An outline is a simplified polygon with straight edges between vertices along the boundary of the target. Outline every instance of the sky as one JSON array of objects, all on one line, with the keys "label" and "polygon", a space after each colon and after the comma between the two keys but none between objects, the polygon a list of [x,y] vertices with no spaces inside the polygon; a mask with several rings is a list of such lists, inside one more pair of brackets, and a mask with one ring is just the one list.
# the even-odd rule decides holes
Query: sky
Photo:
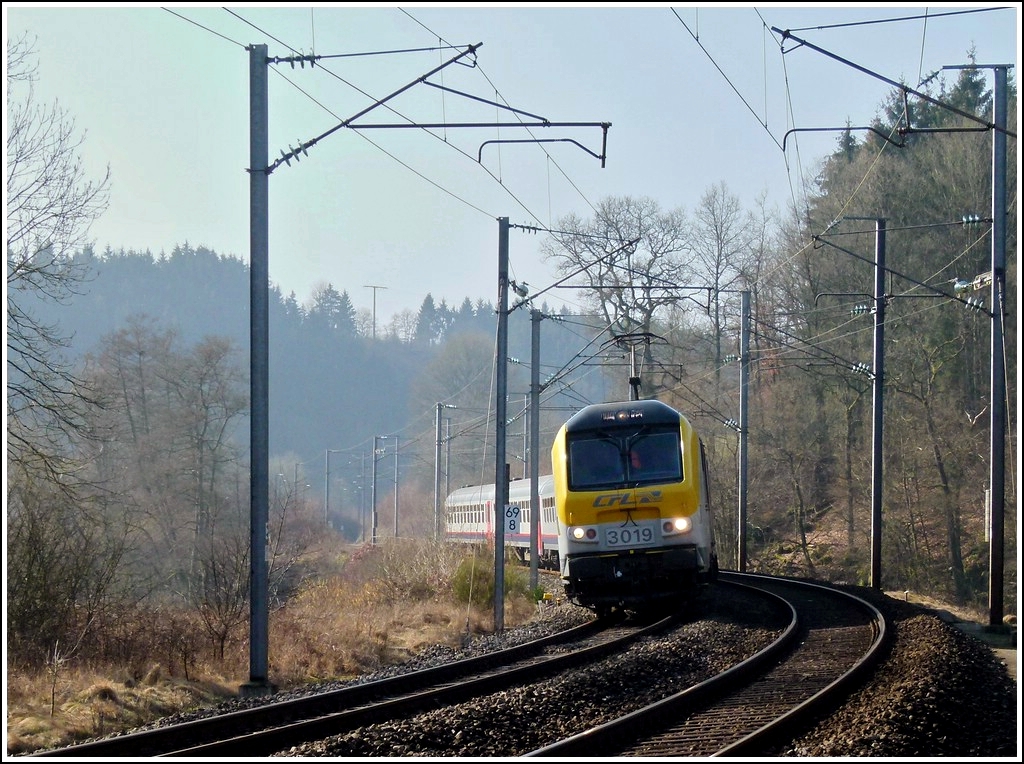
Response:
[{"label": "sky", "polygon": [[[269,177],[269,275],[272,283],[304,304],[324,284],[348,293],[356,310],[373,310],[379,328],[404,309],[416,312],[427,295],[456,309],[466,297],[498,303],[498,220],[509,218],[509,277],[544,293],[549,306],[576,308],[571,290],[550,289],[560,277],[539,249],[545,235],[518,227],[555,228],[567,214],[590,220],[599,201],[611,197],[650,197],[664,209],[692,213],[706,192],[721,184],[751,210],[760,198],[782,211],[805,195],[803,182],[835,147],[838,127],[870,125],[898,81],[914,88],[937,72],[950,84],[973,47],[978,64],[1011,64],[1014,83],[1020,68],[1020,5],[762,4],[457,4],[175,5],[3,3],[7,40],[30,36],[38,65],[35,99],[63,107],[81,133],[83,170],[92,179],[110,171],[110,204],[87,232],[96,252],[128,250],[167,254],[185,243],[249,261],[249,45],[268,45],[268,126],[271,163],[306,144],[306,154],[275,166]],[[280,59],[318,55],[315,67]]]}]

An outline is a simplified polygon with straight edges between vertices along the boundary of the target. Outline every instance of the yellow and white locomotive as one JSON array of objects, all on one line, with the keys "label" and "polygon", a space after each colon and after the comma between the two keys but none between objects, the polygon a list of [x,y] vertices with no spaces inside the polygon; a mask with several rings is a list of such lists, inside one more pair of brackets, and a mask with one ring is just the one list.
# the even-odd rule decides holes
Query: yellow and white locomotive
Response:
[{"label": "yellow and white locomotive", "polygon": [[575,413],[559,430],[552,446],[552,458],[560,572],[568,600],[607,616],[614,610],[633,611],[680,606],[716,580],[718,567],[709,500],[707,469],[703,441],[686,417],[665,403],[652,399],[590,405]]}]

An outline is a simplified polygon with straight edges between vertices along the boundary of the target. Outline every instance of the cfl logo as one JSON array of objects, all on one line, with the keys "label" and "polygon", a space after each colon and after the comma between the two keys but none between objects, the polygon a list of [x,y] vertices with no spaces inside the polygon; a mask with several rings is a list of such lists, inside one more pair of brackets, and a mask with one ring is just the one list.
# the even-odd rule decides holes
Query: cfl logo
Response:
[{"label": "cfl logo", "polygon": [[607,507],[622,506],[635,503],[631,499],[631,492],[608,494],[603,494],[596,497],[593,503],[592,507]]},{"label": "cfl logo", "polygon": [[642,492],[636,492],[635,497],[633,492],[627,492],[611,494],[603,494],[596,497],[592,505],[597,508],[657,503],[662,499],[662,493],[660,490],[651,490]]}]

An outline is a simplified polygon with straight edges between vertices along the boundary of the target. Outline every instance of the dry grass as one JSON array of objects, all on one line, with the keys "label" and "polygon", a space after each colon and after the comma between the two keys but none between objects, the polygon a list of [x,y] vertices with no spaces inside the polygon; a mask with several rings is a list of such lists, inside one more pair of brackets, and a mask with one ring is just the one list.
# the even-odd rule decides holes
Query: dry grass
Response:
[{"label": "dry grass", "polygon": [[986,623],[988,616],[984,609],[976,606],[966,605],[957,605],[942,601],[923,593],[906,590],[904,591],[887,591],[886,594],[891,598],[919,605],[934,610],[948,612],[961,621],[977,623]]},{"label": "dry grass", "polygon": [[[359,552],[350,559],[318,562],[325,575],[312,580],[280,609],[271,613],[269,621],[268,676],[281,689],[329,679],[343,679],[404,661],[426,647],[437,644],[458,646],[466,635],[493,631],[493,608],[470,607],[455,600],[451,579],[461,558],[433,545],[392,547],[385,544],[373,554]],[[239,633],[220,662],[211,644],[193,658],[186,680],[181,669],[156,659],[144,669],[119,666],[64,666],[55,674],[42,671],[33,675],[8,669],[6,679],[7,755],[64,746],[87,738],[133,728],[174,713],[217,704],[237,696],[239,688],[249,680],[248,633]],[[503,619],[506,627],[525,623],[536,611],[535,603],[523,592],[507,600]]]},{"label": "dry grass", "polygon": [[[138,726],[180,710],[215,704],[234,694],[234,690],[222,680],[210,678],[185,682],[167,677],[154,670],[148,684],[113,680],[95,671],[70,669],[58,677],[56,685],[45,675],[30,676],[22,673],[7,673],[7,754],[27,752],[42,747],[55,747],[86,738]],[[115,667],[109,673],[116,673]]]}]

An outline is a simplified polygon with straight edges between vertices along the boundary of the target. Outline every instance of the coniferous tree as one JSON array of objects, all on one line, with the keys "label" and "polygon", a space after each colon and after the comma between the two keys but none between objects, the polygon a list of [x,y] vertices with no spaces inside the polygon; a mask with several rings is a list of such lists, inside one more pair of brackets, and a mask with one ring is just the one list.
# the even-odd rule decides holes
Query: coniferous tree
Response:
[{"label": "coniferous tree", "polygon": [[350,299],[347,292],[339,292],[331,283],[325,283],[314,288],[310,304],[306,313],[306,318],[311,328],[329,333],[333,338],[350,338],[355,336],[355,313]]},{"label": "coniferous tree", "polygon": [[416,342],[425,345],[435,344],[440,338],[438,331],[438,316],[432,295],[428,293],[421,304],[418,314],[414,337]]}]

